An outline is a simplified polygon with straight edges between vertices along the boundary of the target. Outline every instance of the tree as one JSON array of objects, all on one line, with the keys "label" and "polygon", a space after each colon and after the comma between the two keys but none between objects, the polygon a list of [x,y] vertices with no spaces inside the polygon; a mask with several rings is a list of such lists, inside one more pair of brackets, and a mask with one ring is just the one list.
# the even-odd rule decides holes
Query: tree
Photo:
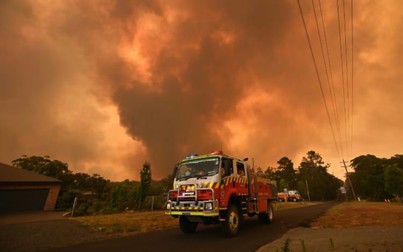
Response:
[{"label": "tree", "polygon": [[284,180],[288,189],[295,189],[297,186],[297,181],[296,174],[295,170],[293,166],[293,162],[287,157],[283,157],[277,162],[278,164],[278,169],[280,178]]},{"label": "tree", "polygon": [[310,150],[305,158],[304,156],[300,164],[298,176],[299,183],[298,184],[301,189],[303,188],[303,183],[306,181],[309,185],[309,192],[311,200],[332,200],[337,198],[337,192],[338,188],[342,185],[342,181],[327,172],[327,170],[330,165],[325,163],[322,158],[320,154]]},{"label": "tree", "polygon": [[[48,156],[34,156],[28,157],[25,155],[12,161],[13,166],[14,166],[41,174],[58,179],[63,181],[59,194],[58,201],[56,206],[57,208],[66,209],[71,207],[75,197],[82,197],[83,193],[90,192],[93,198],[88,201],[95,201],[95,199],[99,201],[105,201],[109,193],[109,187],[110,181],[105,179],[97,174],[89,175],[85,173],[74,173],[68,169],[68,164],[58,160],[53,160]],[[92,202],[85,202],[87,205]]]},{"label": "tree", "polygon": [[172,175],[170,173],[168,176],[161,180],[161,184],[163,185],[161,185],[163,192],[163,193],[167,193],[169,190],[173,189],[173,181],[174,179]]},{"label": "tree", "polygon": [[109,206],[111,211],[122,211],[126,209],[134,209],[136,202],[135,197],[136,199],[136,194],[138,191],[138,182],[133,182],[128,180],[124,180],[126,181],[113,183],[112,188],[110,195],[109,201]]},{"label": "tree", "polygon": [[34,156],[28,157],[24,155],[20,158],[16,159],[12,161],[12,165],[23,169],[31,171],[51,177],[64,181],[69,181],[70,183],[72,172],[68,168],[68,164],[62,162],[58,160],[53,160],[48,156]]},{"label": "tree", "polygon": [[265,173],[265,174],[269,179],[277,181],[278,179],[278,177],[276,175],[276,168],[270,166],[269,165],[264,173]]},{"label": "tree", "polygon": [[145,197],[146,197],[150,187],[152,178],[151,173],[151,166],[150,162],[146,161],[143,165],[143,167],[141,171],[140,172],[140,179],[141,177],[140,187],[138,193],[139,206],[141,209],[141,206],[144,201]]},{"label": "tree", "polygon": [[397,164],[393,164],[386,167],[384,175],[385,185],[385,191],[391,195],[395,195],[399,197],[401,203],[403,203],[402,199],[403,195],[403,169],[399,168]]},{"label": "tree", "polygon": [[109,187],[110,181],[105,179],[101,176],[98,174],[94,174],[90,176],[89,174],[83,173],[76,173],[72,175],[73,177],[73,181],[70,185],[71,188],[94,193],[97,195],[97,198],[102,199],[106,198],[107,194],[108,194],[110,189]]},{"label": "tree", "polygon": [[351,165],[355,172],[350,174],[350,178],[354,186],[355,191],[358,196],[359,194],[361,198],[377,201],[382,201],[389,196],[385,189],[385,180],[384,178],[385,164],[389,161],[385,159],[380,159],[373,155],[362,155],[355,158],[351,161]]}]

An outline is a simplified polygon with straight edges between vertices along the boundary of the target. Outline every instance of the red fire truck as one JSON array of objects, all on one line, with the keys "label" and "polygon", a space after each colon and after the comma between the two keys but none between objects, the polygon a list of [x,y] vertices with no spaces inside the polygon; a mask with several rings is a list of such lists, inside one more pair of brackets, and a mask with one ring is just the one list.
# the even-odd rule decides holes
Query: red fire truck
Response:
[{"label": "red fire truck", "polygon": [[207,224],[216,223],[221,223],[224,233],[228,238],[237,235],[241,224],[245,216],[251,217],[257,215],[261,223],[272,223],[274,214],[272,202],[276,200],[275,188],[265,176],[254,171],[247,162],[247,158],[243,159],[234,158],[223,154],[222,151],[216,151],[206,155],[191,155],[184,159],[175,167],[173,189],[169,191],[167,202],[167,214],[179,219],[179,225],[181,230],[185,233],[193,233],[196,229],[199,223]]}]

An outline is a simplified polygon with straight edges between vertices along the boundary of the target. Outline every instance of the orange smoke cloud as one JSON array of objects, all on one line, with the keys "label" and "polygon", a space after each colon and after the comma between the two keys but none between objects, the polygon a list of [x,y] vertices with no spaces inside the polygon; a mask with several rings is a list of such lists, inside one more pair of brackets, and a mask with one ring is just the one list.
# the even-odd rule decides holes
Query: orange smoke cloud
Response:
[{"label": "orange smoke cloud", "polygon": [[[204,153],[221,148],[230,154],[253,157],[259,166],[275,165],[281,157],[288,156],[297,165],[303,154],[312,149],[322,154],[325,161],[333,163],[331,171],[341,178],[343,170],[339,166],[339,156],[335,148],[316,78],[297,4],[293,1],[259,1],[249,4],[239,1],[112,1],[108,2],[86,1],[53,2],[52,1],[4,1],[0,10],[0,98],[0,161],[9,162],[23,154],[49,155],[68,163],[73,170],[100,174],[113,180],[138,179],[138,173],[144,160],[150,160],[154,178],[159,179],[170,173],[174,164],[189,153]],[[356,85],[354,146],[352,156],[369,153],[377,155],[391,155],[403,148],[400,127],[402,106],[397,95],[401,93],[401,74],[399,52],[403,50],[398,11],[399,0],[388,4],[365,1],[355,3],[355,81]],[[335,81],[340,82],[338,64],[337,13],[332,2],[323,5],[331,55],[335,69]],[[311,1],[301,1],[307,18],[309,33],[315,32]],[[315,54],[319,51],[319,45],[314,42]]]}]

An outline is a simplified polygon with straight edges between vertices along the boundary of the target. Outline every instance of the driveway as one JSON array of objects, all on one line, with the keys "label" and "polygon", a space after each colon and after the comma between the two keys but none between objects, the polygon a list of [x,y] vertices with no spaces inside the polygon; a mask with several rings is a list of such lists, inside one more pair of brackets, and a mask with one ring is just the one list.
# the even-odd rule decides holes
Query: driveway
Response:
[{"label": "driveway", "polygon": [[64,212],[50,211],[37,211],[33,212],[28,212],[14,213],[0,214],[0,226],[12,224],[17,224],[24,223],[41,221],[56,220],[60,220],[64,218],[63,215],[67,213]]},{"label": "driveway", "polygon": [[27,212],[15,214],[4,214],[0,215],[0,251],[4,252],[13,251],[38,251],[73,245],[91,241],[96,241],[102,239],[102,238],[92,233],[82,226],[80,222],[72,220],[68,220],[65,216],[63,218],[64,212],[42,212]]}]

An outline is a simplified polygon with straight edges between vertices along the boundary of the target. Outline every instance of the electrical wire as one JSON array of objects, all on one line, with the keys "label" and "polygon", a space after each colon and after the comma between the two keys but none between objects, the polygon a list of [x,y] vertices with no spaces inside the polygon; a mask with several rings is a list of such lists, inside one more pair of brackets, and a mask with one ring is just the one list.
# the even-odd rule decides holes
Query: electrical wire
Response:
[{"label": "electrical wire", "polygon": [[322,27],[324,35],[326,51],[326,53],[329,69],[331,83],[331,87],[329,89],[333,98],[333,99],[335,102],[335,109],[334,111],[336,116],[336,123],[338,128],[339,134],[339,138],[340,136],[340,123],[338,107],[336,100],[337,100],[335,94],[335,87],[333,74],[331,61],[330,59],[330,55],[327,37],[327,35],[324,22],[324,16],[323,14],[321,0],[319,0],[319,5],[321,17]]},{"label": "electrical wire", "polygon": [[298,4],[300,13],[303,23],[308,42],[311,54],[315,69],[319,85],[324,103],[324,104],[331,129],[332,134],[333,138],[336,148],[339,153],[339,157],[340,155],[340,154],[335,136],[334,129],[329,112],[329,110],[327,104],[326,99],[323,88],[322,81],[321,81],[319,73],[318,68],[313,50],[311,41],[309,35],[302,9],[300,2],[300,0],[298,0]]},{"label": "electrical wire", "polygon": [[351,139],[350,140],[350,155],[352,155],[353,143],[353,135],[354,115],[354,28],[354,13],[353,0],[351,0],[351,7],[350,5],[351,13],[351,124],[350,131],[351,129],[350,135]]},{"label": "electrical wire", "polygon": [[[354,15],[353,0],[351,0],[350,9],[351,50],[347,43],[348,32],[347,31],[347,9],[345,0],[341,4],[337,1],[337,14],[338,36],[340,59],[340,63],[341,81],[340,86],[342,90],[341,104],[342,106],[343,127],[341,127],[340,115],[339,110],[333,71],[330,57],[330,53],[323,12],[322,7],[321,0],[318,0],[319,6],[322,30],[319,26],[318,17],[314,0],[312,0],[312,6],[316,24],[317,34],[320,46],[320,50],[324,66],[323,66],[326,76],[327,83],[332,111],[330,111],[321,78],[318,63],[313,46],[312,39],[309,34],[304,13],[300,0],[297,0],[300,13],[308,42],[320,89],[330,126],[333,138],[340,160],[344,160],[346,157],[350,157],[352,153],[353,143],[353,134],[354,78],[354,38],[353,23]],[[351,64],[348,63],[351,56]],[[341,6],[344,9],[340,10]],[[326,47],[326,54],[324,49]]]},{"label": "electrical wire", "polygon": [[[325,53],[323,47],[322,37],[319,26],[318,19],[316,12],[315,4],[314,0],[312,0],[312,8],[314,13],[316,26],[320,47],[322,54],[323,63],[325,67],[326,78],[330,94],[330,98],[333,110],[334,111],[336,111],[336,104],[333,94],[333,90],[331,85],[330,82],[329,72],[327,62],[325,57]],[[338,123],[338,117],[336,113],[333,113],[335,124],[336,122],[336,132],[337,134],[340,130],[340,126]],[[323,20],[323,15],[322,17],[322,22]]]}]

